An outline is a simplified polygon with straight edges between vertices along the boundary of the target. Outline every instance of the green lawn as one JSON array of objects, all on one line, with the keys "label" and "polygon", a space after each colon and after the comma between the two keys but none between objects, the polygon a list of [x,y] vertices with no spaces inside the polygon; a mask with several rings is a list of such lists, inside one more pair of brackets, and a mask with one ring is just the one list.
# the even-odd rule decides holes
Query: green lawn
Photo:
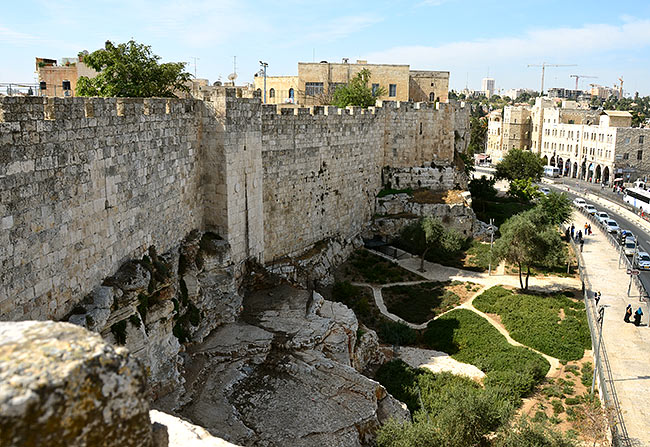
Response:
[{"label": "green lawn", "polygon": [[584,356],[584,349],[591,349],[591,340],[583,303],[569,298],[563,294],[549,295],[530,295],[511,292],[499,286],[495,286],[482,294],[474,300],[474,306],[484,312],[498,314],[511,337],[519,342],[546,354],[564,361],[578,360]]},{"label": "green lawn", "polygon": [[354,252],[347,261],[343,264],[339,270],[341,276],[346,280],[353,282],[362,282],[376,284],[387,284],[391,283],[422,280],[424,278],[412,272],[411,272],[388,260],[363,249]]},{"label": "green lawn", "polygon": [[540,355],[524,347],[518,347],[510,345],[502,334],[484,318],[469,310],[463,309],[456,309],[429,323],[428,327],[422,337],[424,343],[430,348],[448,353],[454,358],[459,361],[473,364],[486,373],[485,385],[489,387],[499,386],[505,388],[513,398],[517,399],[529,393],[544,378],[550,367],[549,363]]},{"label": "green lawn", "polygon": [[451,283],[447,282],[428,282],[412,285],[401,285],[382,288],[382,294],[388,310],[406,321],[417,324],[423,323],[448,310],[456,306],[460,303],[460,297],[452,291],[445,289]]}]

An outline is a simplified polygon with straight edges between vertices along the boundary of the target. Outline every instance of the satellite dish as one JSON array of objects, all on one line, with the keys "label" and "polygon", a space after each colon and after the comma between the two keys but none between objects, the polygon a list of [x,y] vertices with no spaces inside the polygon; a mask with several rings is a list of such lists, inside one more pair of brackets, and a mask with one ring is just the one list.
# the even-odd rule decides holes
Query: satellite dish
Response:
[{"label": "satellite dish", "polygon": [[233,81],[237,78],[237,74],[236,73],[232,73],[228,75],[228,79],[231,81]]}]

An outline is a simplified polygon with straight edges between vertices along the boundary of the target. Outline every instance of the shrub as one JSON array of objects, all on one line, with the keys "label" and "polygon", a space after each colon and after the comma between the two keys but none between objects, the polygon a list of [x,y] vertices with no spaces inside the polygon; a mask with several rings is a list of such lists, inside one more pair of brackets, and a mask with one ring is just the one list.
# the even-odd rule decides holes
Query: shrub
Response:
[{"label": "shrub", "polygon": [[557,399],[551,401],[551,406],[552,404],[554,414],[556,415],[560,414],[564,412],[564,407],[561,400],[557,400]]},{"label": "shrub", "polygon": [[398,265],[384,258],[364,250],[357,250],[349,258],[343,269],[349,271],[346,274],[351,280],[376,284],[382,284],[398,282],[405,280],[419,280],[423,279],[421,276],[404,269]]},{"label": "shrub", "polygon": [[428,327],[422,337],[424,343],[431,348],[448,353],[457,360],[473,364],[486,373],[486,386],[493,387],[503,387],[510,396],[517,399],[531,391],[535,384],[543,378],[550,368],[549,363],[541,356],[526,348],[511,346],[499,331],[482,317],[471,311],[463,309],[456,309],[429,323]]},{"label": "shrub", "polygon": [[417,338],[417,332],[404,323],[387,320],[387,319],[381,323],[378,330],[378,336],[386,343],[396,345],[409,345],[414,344]]},{"label": "shrub", "polygon": [[[499,315],[503,324],[509,332],[512,338],[519,342],[563,361],[577,360],[584,356],[584,351],[592,346],[583,303],[574,301],[562,294],[547,296],[542,296],[514,293],[499,286],[495,286],[486,291],[474,300],[475,307],[483,312],[494,313]],[[562,311],[565,317],[559,316]]]},{"label": "shrub", "polygon": [[454,293],[445,289],[446,283],[438,282],[427,282],[418,284],[393,286],[384,288],[382,292],[387,308],[390,312],[409,322],[419,324],[430,320],[439,314],[456,306],[460,301],[460,297]]},{"label": "shrub", "polygon": [[592,383],[593,379],[593,366],[590,362],[586,362],[582,365],[581,372],[582,376],[581,379],[581,383],[585,386],[590,387]]},{"label": "shrub", "polygon": [[576,447],[576,442],[559,432],[549,428],[546,422],[546,418],[542,419],[538,422],[531,423],[525,418],[521,418],[518,423],[508,428],[499,434],[496,439],[495,447]]}]

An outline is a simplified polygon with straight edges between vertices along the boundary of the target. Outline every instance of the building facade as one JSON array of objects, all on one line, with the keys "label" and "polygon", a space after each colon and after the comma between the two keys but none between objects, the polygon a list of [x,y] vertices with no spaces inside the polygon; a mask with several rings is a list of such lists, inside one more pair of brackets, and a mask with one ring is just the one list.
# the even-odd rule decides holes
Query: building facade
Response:
[{"label": "building facade", "polygon": [[97,72],[83,63],[83,59],[75,58],[63,58],[60,65],[56,59],[36,58],[35,65],[36,71],[40,85],[40,95],[45,96],[60,97],[75,96],[78,77],[85,76],[91,78],[96,76]]},{"label": "building facade", "polygon": [[[359,60],[355,63],[333,63],[327,62],[298,64],[298,76],[266,76],[266,103],[271,104],[297,104],[301,106],[328,104],[336,88],[349,83],[361,70],[366,69],[371,73],[369,82],[373,91],[383,88],[384,94],[377,99],[387,101],[448,102],[449,72],[441,71],[410,70],[410,65],[378,64],[370,64],[363,60]],[[259,75],[254,78],[254,87],[264,98],[264,77]]]},{"label": "building facade", "polygon": [[531,108],[524,106],[508,106],[501,110],[492,111],[488,117],[487,153],[494,162],[502,160],[506,153],[512,149],[530,150],[531,144]]},{"label": "building facade", "polygon": [[490,97],[494,94],[495,86],[495,80],[492,78],[483,78],[482,81],[482,87],[481,89],[485,95],[489,98]]}]

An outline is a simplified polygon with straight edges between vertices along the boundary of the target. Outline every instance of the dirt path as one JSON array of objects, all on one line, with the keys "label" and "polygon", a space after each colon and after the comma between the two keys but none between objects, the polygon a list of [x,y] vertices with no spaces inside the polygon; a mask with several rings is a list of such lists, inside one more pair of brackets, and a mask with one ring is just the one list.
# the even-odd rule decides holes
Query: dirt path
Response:
[{"label": "dirt path", "polygon": [[[562,367],[559,360],[520,343],[511,338],[505,327],[491,316],[477,309],[473,305],[474,299],[490,287],[497,285],[506,285],[519,287],[519,281],[517,277],[502,275],[488,275],[484,273],[473,272],[444,266],[437,264],[425,262],[425,272],[420,272],[417,268],[420,262],[419,258],[413,257],[396,262],[404,268],[427,278],[427,280],[402,282],[383,285],[375,285],[364,283],[353,283],[354,285],[367,287],[371,288],[376,306],[384,316],[394,321],[403,323],[415,330],[421,330],[426,329],[428,323],[455,309],[466,309],[476,313],[485,319],[497,329],[506,339],[513,346],[525,347],[537,353],[545,358],[551,366],[546,376],[555,377]],[[450,281],[450,280],[475,282],[483,287],[473,294],[469,300],[421,324],[415,324],[404,320],[398,316],[388,311],[382,295],[382,288],[398,285],[411,285],[434,281]],[[545,291],[563,290],[580,286],[579,280],[575,278],[551,277],[531,277],[530,288]],[[392,259],[380,253],[373,251],[372,252],[387,259]]]}]

